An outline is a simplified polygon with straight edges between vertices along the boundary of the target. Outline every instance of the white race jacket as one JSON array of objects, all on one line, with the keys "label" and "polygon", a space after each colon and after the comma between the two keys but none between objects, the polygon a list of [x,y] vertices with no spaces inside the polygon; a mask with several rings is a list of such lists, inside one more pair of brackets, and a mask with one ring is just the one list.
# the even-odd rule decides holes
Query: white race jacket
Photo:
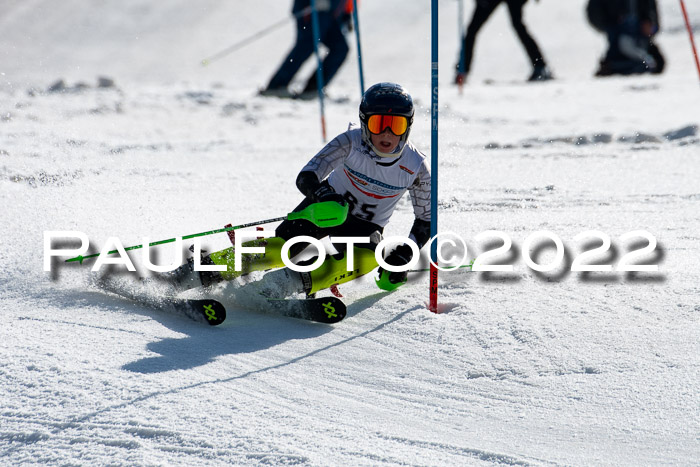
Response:
[{"label": "white race jacket", "polygon": [[409,190],[416,218],[429,222],[431,214],[431,177],[423,154],[408,141],[400,157],[394,159],[378,157],[362,140],[360,128],[352,128],[339,135],[331,141],[317,154],[309,162],[301,171],[313,171],[321,181],[328,177],[328,181],[335,191],[343,196],[349,201],[352,215],[384,227],[388,222],[398,202],[405,192]]}]

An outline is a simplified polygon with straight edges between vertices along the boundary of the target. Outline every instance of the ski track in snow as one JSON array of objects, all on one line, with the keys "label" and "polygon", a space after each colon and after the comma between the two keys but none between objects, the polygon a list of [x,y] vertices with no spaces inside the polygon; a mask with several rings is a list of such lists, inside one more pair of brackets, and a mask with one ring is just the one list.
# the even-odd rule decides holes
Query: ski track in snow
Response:
[{"label": "ski track in snow", "polygon": [[[441,272],[439,315],[427,312],[427,274],[414,274],[410,283],[392,294],[379,291],[369,276],[340,287],[349,309],[344,321],[331,327],[268,314],[237,282],[208,292],[227,306],[228,320],[216,329],[95,289],[89,264],[66,266],[54,260],[52,273],[43,272],[43,231],[76,229],[89,235],[93,254],[113,235],[128,245],[189,234],[282,215],[302,200],[293,183],[297,172],[321,146],[317,103],[255,97],[283,56],[295,32],[290,24],[205,69],[198,65],[202,57],[287,15],[289,5],[267,0],[241,5],[215,0],[157,5],[139,0],[102,2],[99,16],[75,0],[57,8],[45,0],[11,1],[0,15],[0,206],[0,311],[0,460],[1,464],[140,465],[697,465],[700,454],[699,217],[700,94],[677,1],[660,0],[664,30],[658,41],[669,62],[664,75],[596,80],[591,77],[605,43],[582,18],[585,1],[528,3],[526,20],[553,68],[558,80],[535,85],[521,83],[528,66],[501,7],[479,35],[472,76],[462,95],[449,82],[456,52],[455,2],[440,1],[440,232],[453,231],[465,239],[471,257],[500,242],[474,240],[477,233],[498,229],[511,237],[514,247],[499,259],[515,266],[512,273]],[[395,0],[361,4],[366,80],[398,80],[412,92],[418,109],[411,137],[428,155],[430,143],[429,5]],[[576,234],[595,229],[610,235],[612,247],[598,262],[615,265],[628,251],[645,243],[623,242],[619,236],[642,228],[653,234],[659,246],[643,260],[659,266],[659,273],[578,273],[567,270],[576,255],[601,243],[573,241]],[[357,64],[349,59],[330,88],[326,110],[329,136],[339,133],[357,119]],[[543,229],[557,234],[566,246],[563,267],[540,274],[526,267],[521,252],[527,236]],[[410,200],[404,198],[384,234],[407,235],[413,216]],[[404,37],[411,57],[381,47],[394,37]],[[228,247],[226,235],[215,235],[203,242],[210,251]],[[531,253],[542,264],[552,259],[554,250],[544,245]],[[170,261],[174,249],[164,246],[154,254],[160,262]],[[696,28],[700,9],[688,4]],[[130,254],[141,270],[141,253]]]}]

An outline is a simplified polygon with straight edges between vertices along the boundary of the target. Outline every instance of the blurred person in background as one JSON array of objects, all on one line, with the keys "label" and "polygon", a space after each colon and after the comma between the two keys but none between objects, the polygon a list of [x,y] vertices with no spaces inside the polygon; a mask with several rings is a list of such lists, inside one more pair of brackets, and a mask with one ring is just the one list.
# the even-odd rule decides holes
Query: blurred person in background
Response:
[{"label": "blurred person in background", "polygon": [[626,75],[644,73],[661,73],[665,66],[665,59],[652,39],[659,32],[659,19],[656,0],[590,0],[587,6],[587,14],[590,24],[597,30],[606,34],[608,41],[608,49],[604,57],[595,76]]},{"label": "blurred person in background", "polygon": [[[273,76],[266,88],[259,92],[264,96],[312,98],[317,94],[317,79],[315,70],[300,93],[292,93],[288,88],[292,80],[304,63],[314,52],[314,41],[310,0],[295,0],[293,5],[292,12],[296,19],[297,32],[296,41],[294,46]],[[315,0],[316,8],[318,12],[319,32],[320,42],[327,46],[328,52],[322,63],[323,82],[324,86],[328,85],[343,63],[348,53],[349,48],[344,36],[344,31],[350,23],[350,15],[352,11],[352,0]]]},{"label": "blurred person in background", "polygon": [[476,37],[479,31],[499,4],[506,3],[509,11],[512,25],[528,55],[534,69],[527,81],[543,81],[553,79],[553,75],[547,65],[537,44],[527,30],[522,21],[523,14],[522,10],[527,0],[476,0],[476,7],[464,38],[459,62],[457,65],[456,84],[463,84],[470,70]]}]

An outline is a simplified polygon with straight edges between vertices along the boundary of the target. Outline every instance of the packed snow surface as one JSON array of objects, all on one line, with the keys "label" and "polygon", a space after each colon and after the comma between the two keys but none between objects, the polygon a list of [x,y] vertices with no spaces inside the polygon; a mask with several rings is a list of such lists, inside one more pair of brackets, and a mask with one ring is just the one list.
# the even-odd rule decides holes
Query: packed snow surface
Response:
[{"label": "packed snow surface", "polygon": [[[333,327],[284,318],[232,297],[238,283],[207,292],[227,306],[228,320],[211,328],[95,289],[89,263],[65,265],[54,260],[52,272],[43,272],[45,231],[84,231],[95,253],[113,236],[127,246],[285,215],[302,200],[294,184],[297,172],[322,146],[318,101],[294,101],[257,96],[290,47],[295,34],[288,1],[83,1],[7,0],[0,13],[0,348],[0,464],[232,465],[249,464],[350,465],[696,465],[700,456],[700,132],[700,87],[678,1],[660,0],[663,30],[657,40],[669,63],[664,75],[593,79],[605,40],[585,23],[584,0],[528,2],[525,19],[558,79],[528,85],[529,65],[502,5],[479,35],[472,74],[462,93],[451,83],[458,44],[458,1],[440,0],[439,230],[454,232],[467,242],[469,259],[504,242],[488,230],[502,231],[513,244],[491,262],[513,265],[513,272],[444,271],[439,278],[440,315],[427,311],[428,276],[414,273],[407,285],[392,293],[381,292],[369,276],[339,288],[348,306],[348,318]],[[410,137],[430,156],[430,2],[363,0],[359,5],[366,86],[383,80],[402,83],[414,96],[418,112]],[[325,109],[328,135],[334,136],[356,121],[360,92],[353,34],[350,57],[329,89]],[[603,244],[597,236],[575,237],[593,229],[610,238],[610,249],[587,262],[614,266],[610,272],[571,272],[571,264],[581,253]],[[622,238],[625,233],[646,230],[658,244],[632,262],[659,266],[656,272],[623,272],[617,268],[629,252],[649,245],[644,237]],[[552,240],[527,248],[527,237],[546,230],[562,240],[566,255],[552,272],[539,272],[527,265],[525,255],[544,266],[556,259]],[[414,218],[408,197],[403,200],[384,234],[406,236]],[[205,68],[201,60],[282,20],[282,25]],[[700,3],[685,1],[696,33],[700,30]],[[227,247],[226,233],[205,239],[209,251]],[[166,262],[174,250],[162,245],[159,260]],[[300,75],[298,85],[314,67],[309,62]],[[465,22],[474,3],[465,1]]]}]

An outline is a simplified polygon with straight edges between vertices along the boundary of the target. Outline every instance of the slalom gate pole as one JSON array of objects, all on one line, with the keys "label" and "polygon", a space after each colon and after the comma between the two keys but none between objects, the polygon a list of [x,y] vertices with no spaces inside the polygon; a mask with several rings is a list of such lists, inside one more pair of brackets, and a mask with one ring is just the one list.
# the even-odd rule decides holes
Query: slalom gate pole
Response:
[{"label": "slalom gate pole", "polygon": [[360,84],[361,98],[364,94],[364,90],[365,88],[364,83],[363,68],[361,46],[360,38],[359,21],[357,4],[357,0],[353,0],[353,19],[355,31],[357,51],[358,61],[359,76]]},{"label": "slalom gate pole", "polygon": [[698,72],[700,78],[700,61],[698,57],[698,53],[695,44],[693,32],[686,9],[684,0],[680,0],[681,9],[683,14],[685,23],[687,28],[691,44],[692,51],[694,56],[695,62]]},{"label": "slalom gate pole", "polygon": [[316,7],[316,0],[311,0],[312,29],[314,44],[314,50],[318,64],[316,73],[317,79],[317,84],[320,107],[320,113],[322,137],[324,144],[327,139],[326,135],[325,116],[324,97],[323,90],[324,86],[323,77],[322,62],[319,51],[320,33],[320,28],[317,8]]},{"label": "slalom gate pole", "polygon": [[[208,57],[201,60],[201,65],[206,66],[259,39],[263,37],[278,28],[284,25],[288,22],[288,18],[285,18],[247,37],[224,49]],[[298,18],[306,14],[310,13],[310,6],[293,15]]]},{"label": "slalom gate pole", "polygon": [[437,254],[438,214],[437,210],[438,204],[438,85],[438,0],[431,0],[431,123],[431,237],[434,241],[432,242],[430,255],[431,259],[429,286],[429,310],[438,314],[438,283]]}]

